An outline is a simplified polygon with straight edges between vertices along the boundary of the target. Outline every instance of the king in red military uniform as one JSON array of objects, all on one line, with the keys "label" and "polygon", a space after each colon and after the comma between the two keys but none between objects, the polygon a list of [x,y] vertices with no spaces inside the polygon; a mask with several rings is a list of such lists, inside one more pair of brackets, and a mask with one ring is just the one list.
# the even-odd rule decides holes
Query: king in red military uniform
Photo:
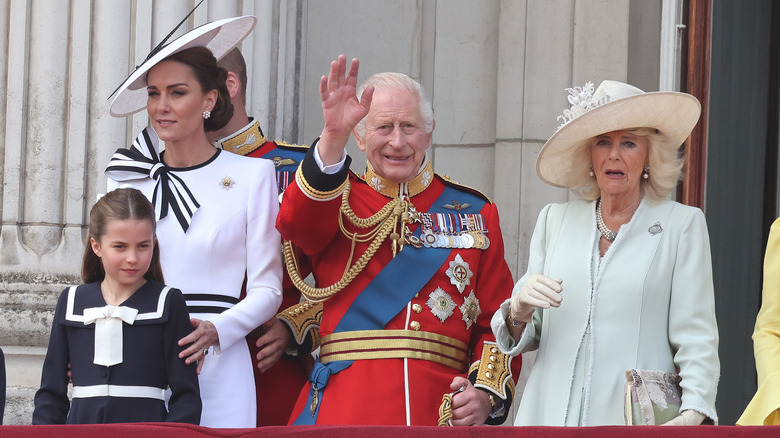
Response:
[{"label": "king in red military uniform", "polygon": [[[309,299],[323,302],[319,306],[307,301],[281,313],[299,341],[321,345],[319,359],[294,408],[291,424],[344,424],[435,425],[440,422],[458,425],[500,424],[508,412],[514,389],[512,368],[519,372],[520,360],[513,363],[495,347],[489,320],[502,301],[511,295],[513,282],[506,262],[496,206],[478,191],[456,184],[434,173],[426,154],[434,125],[432,112],[419,84],[404,74],[384,73],[372,76],[361,87],[362,97],[359,102],[356,94],[357,60],[353,63],[345,80],[346,60],[341,55],[320,87],[326,124],[319,142],[309,152],[285,195],[276,225],[283,237],[301,248],[308,258],[318,287],[307,287],[295,274],[295,259],[288,253],[285,258],[294,280]],[[363,178],[351,172],[344,148],[351,128],[359,146],[367,154],[368,166]]]}]

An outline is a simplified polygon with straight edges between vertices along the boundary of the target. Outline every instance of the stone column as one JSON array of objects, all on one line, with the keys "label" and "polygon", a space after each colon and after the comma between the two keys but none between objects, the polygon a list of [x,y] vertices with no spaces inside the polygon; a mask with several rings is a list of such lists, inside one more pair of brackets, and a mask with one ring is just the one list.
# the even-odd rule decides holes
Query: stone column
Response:
[{"label": "stone column", "polygon": [[[436,118],[435,148],[432,154],[436,170],[449,176],[454,180],[477,189],[493,199],[494,189],[496,128],[497,69],[499,38],[498,25],[500,13],[500,2],[493,1],[476,3],[466,0],[454,2],[437,3],[433,87],[430,92]],[[506,211],[499,205],[500,214]]]},{"label": "stone column", "polygon": [[40,367],[33,366],[45,351],[54,302],[59,291],[67,284],[77,281],[82,251],[82,222],[84,208],[87,80],[85,59],[90,45],[79,44],[89,39],[89,1],[76,1],[73,6],[87,6],[85,15],[71,16],[68,2],[45,4],[16,1],[10,4],[8,27],[7,85],[5,113],[2,187],[2,222],[0,246],[0,275],[2,279],[0,294],[0,343],[6,352],[8,383],[7,424],[16,424],[20,415],[29,417],[31,406],[25,402],[39,382]]},{"label": "stone column", "polygon": [[[11,0],[8,8],[0,9],[0,47],[7,48],[0,66],[0,139],[0,197],[2,220],[0,227],[0,343],[6,355],[8,396],[4,424],[30,424],[33,395],[39,384],[42,361],[46,351],[56,299],[65,287],[79,283],[89,210],[107,185],[103,171],[115,149],[129,145],[132,139],[149,121],[145,110],[127,118],[113,118],[109,114],[110,95],[148,54],[190,10],[190,0],[138,0],[134,2],[93,2],[89,0],[74,0],[70,2],[33,2]],[[261,25],[269,29],[274,18],[266,14],[273,2],[257,0],[253,3],[234,0],[207,3],[195,12],[175,34],[173,38],[204,22],[261,10]],[[268,32],[252,38],[260,46],[270,47]]]}]

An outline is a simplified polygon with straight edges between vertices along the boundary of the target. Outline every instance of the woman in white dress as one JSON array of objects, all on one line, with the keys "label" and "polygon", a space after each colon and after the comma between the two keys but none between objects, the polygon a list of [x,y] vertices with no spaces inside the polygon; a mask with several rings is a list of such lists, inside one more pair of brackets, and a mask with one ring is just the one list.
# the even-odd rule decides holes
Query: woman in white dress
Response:
[{"label": "woman in white dress", "polygon": [[[244,336],[275,315],[281,302],[281,282],[280,237],[274,226],[278,208],[277,189],[273,165],[267,160],[257,160],[223,152],[207,141],[206,130],[218,129],[230,120],[232,109],[225,84],[227,71],[217,66],[215,55],[220,56],[234,47],[253,28],[256,18],[249,16],[209,23],[186,34],[150,57],[121,87],[111,107],[111,115],[120,116],[140,110],[145,103],[153,132],[148,126],[136,139],[131,148],[118,150],[105,171],[114,184],[129,184],[141,190],[155,205],[162,266],[167,281],[183,292],[195,330],[178,343],[189,346],[179,356],[188,363],[196,361],[202,366],[199,381],[203,404],[201,425],[212,427],[255,427],[257,411],[251,359]],[[157,154],[157,136],[165,142],[165,150]],[[246,297],[239,298],[246,278]]]}]

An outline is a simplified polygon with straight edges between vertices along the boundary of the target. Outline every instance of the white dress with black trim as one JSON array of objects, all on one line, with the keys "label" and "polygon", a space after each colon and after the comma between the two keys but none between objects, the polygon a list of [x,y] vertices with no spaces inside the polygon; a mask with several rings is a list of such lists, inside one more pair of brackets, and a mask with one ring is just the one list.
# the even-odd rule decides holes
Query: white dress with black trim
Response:
[{"label": "white dress with black trim", "polygon": [[[177,345],[178,339],[191,331],[186,305],[180,291],[152,281],[148,281],[118,307],[106,305],[98,282],[65,289],[59,299],[55,313],[48,351],[44,362],[41,385],[35,396],[34,424],[85,424],[139,422],[173,422],[198,424],[201,412],[201,403],[195,366],[186,364],[177,357],[182,348]],[[90,318],[89,314],[129,314],[129,323],[116,319],[116,330],[101,343],[101,329],[107,318]],[[72,404],[68,398],[68,367],[72,369],[73,391]],[[115,360],[109,366],[96,364],[98,357],[113,356]],[[111,353],[95,348],[96,344],[107,347],[120,346]],[[164,395],[166,387],[170,387],[171,395],[166,409]]]},{"label": "white dress with black trim", "polygon": [[[157,223],[157,236],[160,247],[162,267],[167,283],[182,290],[192,318],[208,320],[216,326],[220,346],[211,348],[199,377],[203,403],[202,426],[230,428],[256,427],[256,399],[251,358],[244,338],[251,331],[275,315],[281,302],[282,263],[279,249],[282,244],[274,223],[278,212],[278,192],[273,164],[267,160],[257,160],[217,150],[210,160],[200,165],[186,168],[166,168],[167,173],[184,183],[200,207],[194,211],[187,232],[171,211]],[[127,183],[140,190],[152,201],[156,181],[148,177],[109,183],[109,189]],[[246,297],[239,301],[245,274],[247,280]]]}]

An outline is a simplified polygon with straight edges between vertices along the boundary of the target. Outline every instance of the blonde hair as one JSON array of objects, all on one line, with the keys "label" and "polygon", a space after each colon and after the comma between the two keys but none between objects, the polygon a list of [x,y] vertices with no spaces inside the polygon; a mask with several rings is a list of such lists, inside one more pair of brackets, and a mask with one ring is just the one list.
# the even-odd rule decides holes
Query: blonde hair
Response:
[{"label": "blonde hair", "polygon": [[[640,184],[641,189],[648,200],[656,202],[666,199],[682,177],[682,170],[684,163],[684,157],[679,153],[678,148],[668,145],[668,139],[655,128],[636,128],[625,130],[634,135],[642,137],[648,137],[648,179],[642,178]],[[577,195],[586,200],[594,200],[600,198],[600,191],[595,178],[589,175],[589,168],[581,166],[577,169],[573,169],[571,179],[571,190]],[[591,148],[595,137],[581,142],[573,148],[573,155],[572,162],[591,163]]]}]

